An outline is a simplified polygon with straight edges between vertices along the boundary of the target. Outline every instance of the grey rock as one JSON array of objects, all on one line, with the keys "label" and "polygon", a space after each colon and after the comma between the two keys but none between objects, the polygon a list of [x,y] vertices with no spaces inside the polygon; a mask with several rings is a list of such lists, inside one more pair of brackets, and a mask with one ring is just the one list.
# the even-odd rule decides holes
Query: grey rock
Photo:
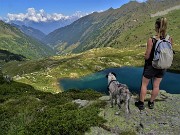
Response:
[{"label": "grey rock", "polygon": [[78,104],[80,108],[83,107],[85,107],[89,102],[90,101],[86,100],[77,99],[73,101],[74,103]]}]

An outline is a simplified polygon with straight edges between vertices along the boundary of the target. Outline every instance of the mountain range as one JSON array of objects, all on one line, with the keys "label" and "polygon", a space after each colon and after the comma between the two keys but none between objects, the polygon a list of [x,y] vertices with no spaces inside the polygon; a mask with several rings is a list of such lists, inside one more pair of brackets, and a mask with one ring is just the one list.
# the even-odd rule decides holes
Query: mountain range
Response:
[{"label": "mountain range", "polygon": [[70,24],[79,18],[71,18],[73,19],[65,20],[63,19],[58,21],[54,21],[42,22],[36,22],[28,20],[22,21],[24,22],[20,21],[12,21],[8,23],[13,24],[15,24],[20,26],[24,26],[25,24],[25,26],[33,28],[39,30],[44,33],[47,34],[61,27],[63,27]]},{"label": "mountain range", "polygon": [[[180,15],[180,0],[149,0],[143,3],[139,3],[135,1],[130,2],[117,9],[110,8],[103,12],[95,12],[83,17],[64,27],[59,28],[47,35],[37,29],[23,25],[22,26],[15,24],[7,24],[2,21],[0,23],[0,37],[1,41],[0,45],[0,49],[9,51],[13,53],[22,55],[28,58],[38,58],[46,56],[54,55],[56,50],[57,54],[77,53],[82,52],[94,48],[105,47],[124,48],[129,47],[133,45],[140,45],[144,46],[146,41],[149,36],[153,36],[154,32],[154,22],[157,17],[163,11],[163,15],[170,19],[169,28],[169,34],[173,35],[176,43],[179,43],[178,37],[179,33],[177,28],[179,27],[178,24],[179,19],[176,17]],[[168,14],[164,14],[166,10]],[[46,27],[43,28],[46,29]]]},{"label": "mountain range", "polygon": [[[46,13],[42,8],[41,10],[37,10],[34,8],[28,8],[26,13],[13,14],[9,14],[8,13],[7,18],[2,19],[6,22],[10,24],[14,24],[13,23],[18,25],[21,26],[25,25],[25,26],[34,28],[39,30],[46,34],[47,34],[58,28],[71,24],[73,22],[83,16],[87,14],[79,11],[75,12],[74,14],[70,16],[66,16],[62,14],[56,13],[50,13],[52,14]],[[33,14],[33,18],[32,16]]]},{"label": "mountain range", "polygon": [[153,35],[154,27],[153,25],[156,18],[151,16],[159,11],[166,10],[175,6],[180,5],[180,0],[149,0],[143,3],[139,3],[135,1],[130,2],[117,9],[111,8],[104,12],[99,13],[95,12],[89,15],[85,16],[81,18],[69,25],[58,29],[52,32],[46,36],[43,40],[50,46],[51,46],[61,54],[66,53],[75,53],[82,52],[94,48],[110,46],[111,47],[126,47],[133,44],[143,44],[148,37]]}]

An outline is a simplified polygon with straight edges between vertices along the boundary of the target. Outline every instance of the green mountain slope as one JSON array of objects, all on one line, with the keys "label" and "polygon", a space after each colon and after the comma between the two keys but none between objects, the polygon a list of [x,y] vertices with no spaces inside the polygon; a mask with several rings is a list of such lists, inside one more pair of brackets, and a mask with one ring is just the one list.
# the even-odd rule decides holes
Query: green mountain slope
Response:
[{"label": "green mountain slope", "polygon": [[[76,52],[74,53],[80,52],[94,48],[111,46],[109,47],[118,47],[122,48],[129,46],[133,44],[141,44],[146,42],[147,38],[153,34],[153,30],[155,18],[149,17],[153,14],[159,11],[165,10],[176,5],[180,5],[180,1],[176,0],[165,0],[161,1],[157,0],[150,0],[145,3],[139,3],[135,1],[130,2],[117,9],[110,9],[104,12],[98,13],[96,12],[85,17],[81,18],[70,25],[63,28],[58,29],[46,36],[45,42],[54,47],[61,53]],[[140,30],[138,33],[136,29]],[[179,24],[175,24],[176,27]],[[174,33],[174,31],[171,32]]]},{"label": "green mountain slope", "polygon": [[18,29],[10,25],[5,23],[2,21],[0,21],[0,49],[5,50],[7,50],[11,52],[16,54],[20,54],[26,57],[31,59],[45,57],[45,56],[49,56],[54,54],[54,52],[51,48],[37,40],[30,37],[24,34]]}]

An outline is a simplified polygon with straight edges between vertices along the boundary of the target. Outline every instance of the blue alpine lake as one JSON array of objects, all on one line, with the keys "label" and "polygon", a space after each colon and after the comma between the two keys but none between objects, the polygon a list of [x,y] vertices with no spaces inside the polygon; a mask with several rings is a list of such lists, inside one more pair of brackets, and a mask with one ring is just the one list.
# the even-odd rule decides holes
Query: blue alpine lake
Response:
[{"label": "blue alpine lake", "polygon": [[[82,90],[89,89],[93,89],[99,92],[105,93],[107,94],[108,93],[108,89],[107,88],[108,84],[106,76],[109,72],[113,72],[116,73],[116,77],[119,82],[122,83],[126,84],[129,88],[131,92],[138,93],[140,90],[141,81],[142,77],[143,68],[137,67],[123,67],[119,68],[112,68],[106,69],[102,71],[95,73],[76,79],[72,79],[68,78],[60,79],[60,87],[63,88],[64,91],[71,89],[77,89]],[[164,90],[169,93],[174,94],[180,94],[180,74],[167,72],[166,73],[161,83],[160,88],[160,89]],[[151,81],[148,86],[148,89],[152,89]]]}]

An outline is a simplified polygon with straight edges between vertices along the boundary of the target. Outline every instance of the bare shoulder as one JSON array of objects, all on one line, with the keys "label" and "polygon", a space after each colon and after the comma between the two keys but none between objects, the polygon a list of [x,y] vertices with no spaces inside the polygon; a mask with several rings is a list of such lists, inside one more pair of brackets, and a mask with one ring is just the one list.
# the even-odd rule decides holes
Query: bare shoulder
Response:
[{"label": "bare shoulder", "polygon": [[153,42],[152,40],[154,39],[150,38],[149,38],[147,42],[148,47],[149,45],[152,46]]},{"label": "bare shoulder", "polygon": [[169,40],[171,43],[172,45],[173,43],[173,39],[170,35]]},{"label": "bare shoulder", "polygon": [[169,39],[172,43],[173,39],[171,36]]}]

